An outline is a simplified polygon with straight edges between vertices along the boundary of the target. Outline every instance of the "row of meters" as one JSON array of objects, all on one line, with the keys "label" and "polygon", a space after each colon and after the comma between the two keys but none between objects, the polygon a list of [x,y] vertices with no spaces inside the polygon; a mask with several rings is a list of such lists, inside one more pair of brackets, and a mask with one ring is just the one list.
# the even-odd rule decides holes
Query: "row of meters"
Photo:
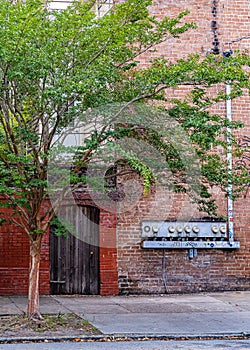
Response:
[{"label": "row of meters", "polygon": [[196,221],[186,223],[182,222],[156,221],[142,221],[142,239],[155,238],[179,238],[177,237],[186,238],[224,238],[224,239],[228,237],[227,226],[226,222],[221,221],[219,222],[202,222]]}]

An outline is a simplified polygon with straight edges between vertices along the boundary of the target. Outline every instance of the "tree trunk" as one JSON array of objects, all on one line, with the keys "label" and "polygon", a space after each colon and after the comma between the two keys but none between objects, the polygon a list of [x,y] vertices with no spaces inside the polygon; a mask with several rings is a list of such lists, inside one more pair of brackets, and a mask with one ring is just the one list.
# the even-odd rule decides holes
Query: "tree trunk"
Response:
[{"label": "tree trunk", "polygon": [[40,265],[41,247],[42,235],[38,235],[34,240],[32,236],[30,238],[30,256],[29,279],[28,302],[28,317],[34,319],[41,319],[39,300],[39,277]]}]

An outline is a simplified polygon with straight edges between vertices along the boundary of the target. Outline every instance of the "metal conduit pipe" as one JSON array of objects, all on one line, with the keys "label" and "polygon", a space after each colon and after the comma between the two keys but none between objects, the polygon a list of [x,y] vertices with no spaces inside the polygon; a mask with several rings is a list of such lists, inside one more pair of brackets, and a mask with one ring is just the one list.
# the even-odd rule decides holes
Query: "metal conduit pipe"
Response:
[{"label": "metal conduit pipe", "polygon": [[[233,211],[233,201],[232,199],[233,189],[231,181],[229,179],[228,186],[228,209],[227,207],[228,215],[228,220],[229,240],[229,244],[233,243],[234,239],[234,232]],[[229,177],[232,173],[232,138],[231,140],[232,131],[230,127],[228,125],[227,130],[227,157],[228,167]],[[226,116],[227,119],[231,124],[232,120],[232,102],[230,97],[231,93],[231,87],[230,83],[226,83],[226,93],[227,97],[226,104]]]}]

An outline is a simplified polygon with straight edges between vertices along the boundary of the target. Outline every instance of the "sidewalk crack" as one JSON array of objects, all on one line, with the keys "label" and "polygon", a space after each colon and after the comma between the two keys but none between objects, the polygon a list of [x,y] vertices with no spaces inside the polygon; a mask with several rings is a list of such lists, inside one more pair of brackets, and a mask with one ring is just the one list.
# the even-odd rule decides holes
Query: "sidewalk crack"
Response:
[{"label": "sidewalk crack", "polygon": [[25,311],[21,309],[17,303],[16,304],[15,300],[13,300],[11,296],[9,296],[9,300],[10,300],[13,305],[14,303],[14,305],[17,309],[18,310],[19,310],[21,314],[25,315],[27,313]]},{"label": "sidewalk crack", "polygon": [[65,309],[69,311],[69,313],[74,313],[75,314],[75,312],[73,312],[70,308],[65,305],[60,301],[56,298],[58,297],[55,297],[51,295],[50,294],[50,298],[57,302],[57,304],[58,304]]},{"label": "sidewalk crack", "polygon": [[132,311],[127,307],[123,305],[122,305],[119,303],[115,303],[115,304],[124,309],[130,312],[131,313],[133,313],[133,311]]}]

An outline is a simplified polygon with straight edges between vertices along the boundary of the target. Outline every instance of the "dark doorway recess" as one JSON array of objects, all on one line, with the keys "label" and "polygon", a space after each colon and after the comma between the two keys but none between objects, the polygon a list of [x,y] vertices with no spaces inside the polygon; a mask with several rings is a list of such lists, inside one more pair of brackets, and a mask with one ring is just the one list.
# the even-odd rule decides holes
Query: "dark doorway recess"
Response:
[{"label": "dark doorway recess", "polygon": [[54,235],[55,226],[51,226],[50,239],[50,278],[51,294],[99,294],[99,287],[100,283],[99,272],[99,221],[100,213],[98,208],[89,206],[63,206],[60,212],[60,217],[74,225],[76,229],[74,233],[74,228],[67,230],[67,237]]}]

